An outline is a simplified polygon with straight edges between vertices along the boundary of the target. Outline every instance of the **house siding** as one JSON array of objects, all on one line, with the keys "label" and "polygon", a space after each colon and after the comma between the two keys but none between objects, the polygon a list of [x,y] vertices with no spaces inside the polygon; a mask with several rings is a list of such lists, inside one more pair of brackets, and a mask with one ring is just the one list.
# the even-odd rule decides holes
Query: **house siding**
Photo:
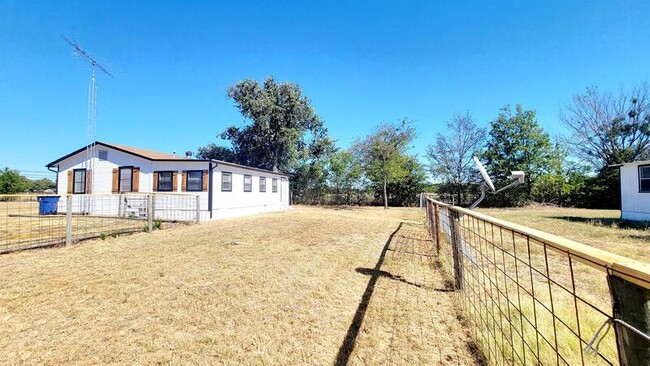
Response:
[{"label": "house siding", "polygon": [[[206,161],[153,161],[143,158],[108,147],[101,146],[98,150],[106,150],[108,154],[107,160],[94,159],[94,167],[92,182],[91,193],[95,195],[117,195],[112,193],[112,175],[113,169],[125,166],[140,167],[138,193],[153,193],[153,174],[157,171],[178,171],[177,189],[172,192],[159,192],[163,194],[183,194],[195,196],[199,196],[200,204],[200,221],[222,218],[241,216],[258,213],[285,209],[289,208],[289,188],[288,179],[285,185],[281,184],[283,175],[216,162]],[[209,185],[204,192],[182,192],[182,171],[193,170],[209,170],[212,165],[212,206],[210,211],[209,198]],[[57,184],[57,193],[66,195],[68,184],[68,170],[84,168],[85,158],[85,151],[68,157],[57,163],[59,169]],[[221,192],[221,173],[224,171],[232,173],[232,192]],[[252,176],[252,192],[244,192],[243,182],[244,174]],[[267,178],[267,192],[259,192],[259,179],[262,175]],[[278,179],[278,192],[272,192],[272,178]],[[59,209],[64,213],[65,209],[61,201]]]},{"label": "house siding", "polygon": [[[278,210],[289,208],[289,187],[287,183],[282,191],[280,183],[283,175],[277,174],[270,172],[262,172],[224,164],[217,164],[213,171],[213,218],[218,218],[233,217]],[[221,191],[222,173],[227,172],[232,173],[232,190],[228,192]],[[252,175],[252,192],[244,192],[244,175]],[[259,192],[259,185],[260,177],[266,177],[266,192]],[[278,179],[278,192],[272,192],[272,179]]]}]

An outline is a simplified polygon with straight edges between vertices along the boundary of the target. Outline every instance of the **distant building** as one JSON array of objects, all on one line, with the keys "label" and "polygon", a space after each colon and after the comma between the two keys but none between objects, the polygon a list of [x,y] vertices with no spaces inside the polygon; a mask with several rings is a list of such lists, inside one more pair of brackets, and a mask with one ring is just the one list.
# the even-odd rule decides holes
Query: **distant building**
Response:
[{"label": "distant building", "polygon": [[[200,201],[200,221],[287,209],[289,205],[289,175],[216,160],[193,159],[189,156],[181,156],[103,142],[96,142],[96,155],[93,164],[88,164],[85,146],[46,165],[57,170],[57,194],[74,194],[113,195],[139,193],[183,194],[198,196]],[[85,167],[92,166],[94,171]]]},{"label": "distant building", "polygon": [[650,161],[637,161],[620,165],[621,210],[621,218],[625,220],[646,221],[650,221]]}]

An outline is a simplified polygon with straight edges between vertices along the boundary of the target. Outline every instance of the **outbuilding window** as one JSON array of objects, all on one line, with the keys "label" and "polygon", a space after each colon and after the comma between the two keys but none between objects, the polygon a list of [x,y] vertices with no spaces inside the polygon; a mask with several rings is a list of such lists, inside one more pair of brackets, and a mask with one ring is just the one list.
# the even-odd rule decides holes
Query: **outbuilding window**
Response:
[{"label": "outbuilding window", "polygon": [[272,192],[277,194],[278,190],[277,178],[273,178],[272,181]]},{"label": "outbuilding window", "polygon": [[86,169],[74,169],[73,178],[74,176],[73,183],[73,194],[85,194],[86,192]]},{"label": "outbuilding window", "polygon": [[232,173],[228,172],[222,172],[221,177],[221,190],[224,192],[228,192],[232,191]]},{"label": "outbuilding window", "polygon": [[264,177],[260,177],[259,186],[259,192],[266,192],[266,178]]},{"label": "outbuilding window", "polygon": [[647,166],[639,166],[639,192],[644,193],[650,193],[650,165],[645,165]]},{"label": "outbuilding window", "polygon": [[203,171],[187,171],[187,191],[202,191],[203,189],[202,182],[203,184]]},{"label": "outbuilding window", "polygon": [[252,190],[252,176],[250,175],[244,175],[244,192],[251,192]]}]

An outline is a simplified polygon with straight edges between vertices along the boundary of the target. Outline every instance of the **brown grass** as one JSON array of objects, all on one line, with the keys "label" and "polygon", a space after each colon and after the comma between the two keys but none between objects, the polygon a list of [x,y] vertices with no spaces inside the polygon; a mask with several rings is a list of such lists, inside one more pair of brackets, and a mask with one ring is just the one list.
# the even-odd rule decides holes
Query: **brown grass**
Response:
[{"label": "brown grass", "polygon": [[[65,244],[66,235],[66,214],[48,215],[39,215],[39,205],[34,196],[23,195],[11,196],[4,195],[0,198],[15,198],[16,200],[8,201],[0,199],[0,254],[23,249]],[[99,237],[102,233],[105,236],[142,231],[146,224],[146,220],[134,219],[119,217],[108,217],[77,215],[72,215],[72,237],[74,241]]]},{"label": "brown grass", "polygon": [[[352,364],[475,364],[467,334],[456,319],[454,292],[447,292],[438,271],[432,267],[431,246],[424,231],[422,212],[416,209],[380,209],[374,208],[332,209],[298,207],[291,211],[215,222],[106,240],[89,241],[72,247],[23,252],[0,256],[0,362],[8,364],[86,364],[109,363],[132,364],[331,364],[348,360]],[[386,247],[387,238],[401,225]]]},{"label": "brown grass", "polygon": [[540,207],[532,207],[508,209],[480,209],[479,211],[492,216],[564,237],[617,254],[645,262],[650,262],[650,251],[647,246],[650,241],[650,224],[638,222],[620,221],[620,210],[596,210],[569,208]]}]

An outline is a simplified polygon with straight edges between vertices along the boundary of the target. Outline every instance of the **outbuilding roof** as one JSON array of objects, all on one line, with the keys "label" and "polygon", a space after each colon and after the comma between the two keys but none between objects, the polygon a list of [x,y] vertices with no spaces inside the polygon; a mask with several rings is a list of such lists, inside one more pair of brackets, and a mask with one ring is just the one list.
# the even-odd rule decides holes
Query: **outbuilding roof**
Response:
[{"label": "outbuilding roof", "polygon": [[[154,161],[205,162],[215,162],[219,164],[227,165],[236,167],[287,176],[291,176],[289,174],[263,169],[252,167],[224,161],[212,159],[189,159],[185,157],[177,156],[172,154],[160,152],[117,144],[96,141],[95,144],[97,146],[101,145],[107,147],[132,155],[149,160]],[[47,164],[46,167],[54,167],[60,162],[87,149],[91,145],[87,145]]]},{"label": "outbuilding roof", "polygon": [[616,164],[608,165],[610,167],[620,167],[624,166],[641,165],[646,165],[650,164],[650,160],[643,160],[641,161],[635,161],[627,163],[620,164]]}]

